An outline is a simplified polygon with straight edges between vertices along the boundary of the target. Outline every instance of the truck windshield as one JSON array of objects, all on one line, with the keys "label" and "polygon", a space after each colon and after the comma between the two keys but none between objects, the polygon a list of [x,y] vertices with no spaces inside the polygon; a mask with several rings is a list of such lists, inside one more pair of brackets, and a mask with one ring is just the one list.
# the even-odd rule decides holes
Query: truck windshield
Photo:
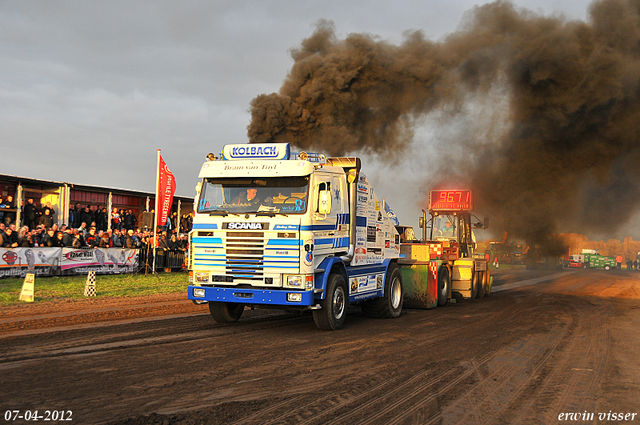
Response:
[{"label": "truck windshield", "polygon": [[309,176],[298,177],[246,178],[212,178],[204,179],[198,203],[198,213],[221,214],[259,213],[272,214],[302,214],[306,212],[308,201]]},{"label": "truck windshield", "polygon": [[454,239],[457,237],[456,226],[456,221],[454,216],[448,215],[442,215],[434,217],[433,226],[433,235],[436,240],[445,240]]}]

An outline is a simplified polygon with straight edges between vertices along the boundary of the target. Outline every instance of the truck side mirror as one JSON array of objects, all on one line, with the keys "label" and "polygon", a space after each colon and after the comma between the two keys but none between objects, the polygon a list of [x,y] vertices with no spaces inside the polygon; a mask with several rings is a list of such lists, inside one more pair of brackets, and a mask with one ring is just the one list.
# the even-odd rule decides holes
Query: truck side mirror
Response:
[{"label": "truck side mirror", "polygon": [[319,190],[318,209],[318,213],[326,216],[331,213],[331,204],[332,199],[330,190]]}]

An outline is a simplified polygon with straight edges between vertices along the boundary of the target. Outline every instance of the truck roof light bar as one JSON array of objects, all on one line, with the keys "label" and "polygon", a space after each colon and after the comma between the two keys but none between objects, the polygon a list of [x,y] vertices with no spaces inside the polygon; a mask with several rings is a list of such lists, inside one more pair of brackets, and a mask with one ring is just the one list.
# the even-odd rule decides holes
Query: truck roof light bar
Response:
[{"label": "truck roof light bar", "polygon": [[298,158],[297,159],[305,161],[320,163],[325,163],[326,161],[326,155],[320,153],[308,152],[303,151],[298,153],[293,153],[293,155]]}]

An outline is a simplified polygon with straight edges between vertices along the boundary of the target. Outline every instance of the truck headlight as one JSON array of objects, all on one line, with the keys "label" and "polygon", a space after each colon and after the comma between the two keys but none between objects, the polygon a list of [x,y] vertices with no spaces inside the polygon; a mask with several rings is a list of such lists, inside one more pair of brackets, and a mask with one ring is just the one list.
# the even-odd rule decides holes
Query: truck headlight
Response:
[{"label": "truck headlight", "polygon": [[304,275],[289,275],[288,277],[287,275],[286,285],[289,287],[298,288],[302,289],[304,284]]},{"label": "truck headlight", "polygon": [[202,297],[202,299],[205,295],[205,289],[203,288],[193,288],[193,296],[196,297]]},{"label": "truck headlight", "polygon": [[298,289],[312,289],[314,286],[314,275],[286,275],[285,286]]}]

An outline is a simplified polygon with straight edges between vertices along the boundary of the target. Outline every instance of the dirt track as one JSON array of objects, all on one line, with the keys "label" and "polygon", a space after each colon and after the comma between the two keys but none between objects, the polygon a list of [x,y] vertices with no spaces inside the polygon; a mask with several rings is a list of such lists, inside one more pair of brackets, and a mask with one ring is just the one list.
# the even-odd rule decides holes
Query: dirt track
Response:
[{"label": "dirt track", "polygon": [[[185,424],[205,423],[240,424],[393,424],[556,423],[561,413],[595,414],[593,418],[578,423],[608,423],[598,418],[599,413],[640,413],[640,272],[571,271],[498,273],[492,297],[431,310],[408,310],[397,320],[376,320],[364,318],[356,307],[350,309],[345,329],[333,333],[316,330],[311,316],[264,310],[247,311],[239,323],[228,325],[213,324],[207,309],[173,297],[148,300],[130,300],[121,305],[110,302],[78,303],[36,308],[38,314],[24,307],[4,310],[0,319],[0,409],[5,410],[72,410],[74,423]],[[637,414],[628,422],[640,423]]]}]

